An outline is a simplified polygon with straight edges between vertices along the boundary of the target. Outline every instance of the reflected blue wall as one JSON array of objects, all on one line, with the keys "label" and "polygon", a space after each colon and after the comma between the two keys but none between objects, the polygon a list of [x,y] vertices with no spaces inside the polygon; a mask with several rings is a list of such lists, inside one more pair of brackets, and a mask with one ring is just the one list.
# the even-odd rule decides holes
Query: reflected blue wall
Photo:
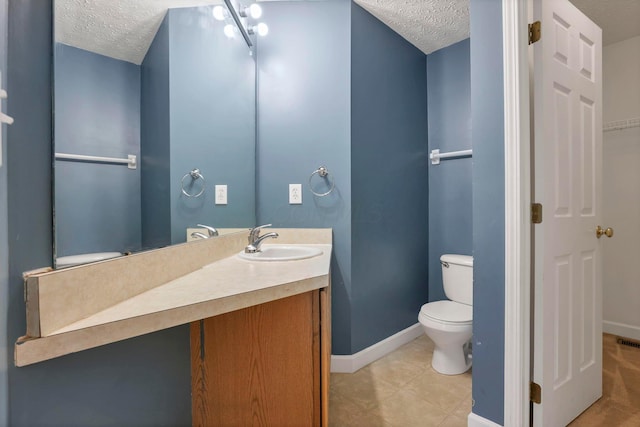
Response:
[{"label": "reflected blue wall", "polygon": [[[370,346],[416,323],[420,306],[428,300],[428,219],[427,128],[427,80],[425,75],[426,59],[424,54],[361,7],[352,4],[351,57],[351,111],[352,239],[352,292],[350,299],[352,322],[352,339],[351,354]],[[333,334],[346,333],[336,326]]]},{"label": "reflected blue wall", "polygon": [[169,24],[166,15],[141,65],[141,231],[142,248],[162,247],[171,244],[170,174],[170,133]]},{"label": "reflected blue wall", "polygon": [[[252,227],[255,223],[255,62],[242,38],[228,39],[223,32],[224,23],[212,19],[212,7],[169,9],[168,16],[170,24],[170,155],[171,163],[170,178],[172,243],[185,242],[186,228],[202,223],[218,227]],[[206,190],[200,198],[189,198],[181,193],[181,178],[194,168],[198,168],[206,180]],[[215,184],[226,184],[228,188],[228,205],[215,205],[214,188]],[[194,183],[194,187],[186,189],[191,193],[199,191],[199,183]],[[191,177],[184,180],[188,188]]]},{"label": "reflected blue wall", "polygon": [[[56,42],[55,53],[55,116],[54,139],[56,152],[86,155],[125,158],[130,154],[140,157],[140,68],[136,65],[65,45]],[[107,251],[139,251],[141,241],[140,218],[140,168],[133,170],[123,165],[56,160],[55,165],[56,250],[58,256]]]},{"label": "reflected blue wall", "polygon": [[[448,253],[472,255],[472,159],[468,157],[441,161],[439,165],[429,164],[429,302],[446,299],[443,288],[441,267],[439,261],[440,255]],[[429,150],[438,149],[443,152],[471,149],[471,113],[470,40],[467,39],[427,55]]]},{"label": "reflected blue wall", "polygon": [[[228,39],[223,32],[224,23],[212,19],[212,8],[207,6],[169,10],[142,64],[142,171],[143,247],[152,247],[185,242],[187,228],[202,223],[218,227],[250,227],[255,225],[255,62],[242,38]],[[216,184],[228,185],[228,205],[215,205],[214,189]],[[184,180],[185,192],[196,195],[204,188],[201,197],[188,197],[182,193],[183,176],[197,168],[206,180],[194,180],[188,175]]]},{"label": "reflected blue wall", "polygon": [[[61,161],[56,161],[56,233],[58,256],[97,251],[134,251],[186,241],[186,228],[201,222],[219,227],[247,227],[255,224],[254,172],[255,160],[255,63],[242,39],[230,40],[224,36],[221,23],[211,19],[211,7],[171,9],[159,30],[141,67],[64,45],[56,44],[56,126],[55,130],[56,150],[62,152],[126,158],[127,154],[135,154],[140,158],[138,170],[116,165]],[[181,178],[195,167],[206,177],[206,187],[202,197],[187,198],[181,191]],[[228,205],[214,205],[214,184],[226,184],[228,188]],[[198,193],[202,180],[190,189],[191,177],[185,181],[188,193]]]}]

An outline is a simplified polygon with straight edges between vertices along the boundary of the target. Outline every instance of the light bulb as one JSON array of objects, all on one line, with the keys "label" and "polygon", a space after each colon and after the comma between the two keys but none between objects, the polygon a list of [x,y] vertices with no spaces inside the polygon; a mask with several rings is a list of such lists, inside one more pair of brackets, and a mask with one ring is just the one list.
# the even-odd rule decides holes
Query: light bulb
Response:
[{"label": "light bulb", "polygon": [[235,26],[231,24],[226,24],[228,25],[225,25],[223,30],[225,35],[229,38],[234,38],[235,36]]},{"label": "light bulb", "polygon": [[213,9],[212,13],[215,20],[222,21],[225,19],[225,11],[224,7],[220,6],[215,6]]},{"label": "light bulb", "polygon": [[238,11],[239,15],[244,18],[248,17],[249,16],[254,19],[258,19],[262,14],[262,10],[260,5],[254,3],[249,6],[245,7],[241,5]]},{"label": "light bulb", "polygon": [[259,36],[266,36],[268,33],[269,29],[266,23],[259,23],[256,27],[257,32]]},{"label": "light bulb", "polygon": [[261,17],[262,15],[262,11],[261,6],[256,3],[254,3],[248,8],[249,10],[249,14],[253,19],[257,19]]}]

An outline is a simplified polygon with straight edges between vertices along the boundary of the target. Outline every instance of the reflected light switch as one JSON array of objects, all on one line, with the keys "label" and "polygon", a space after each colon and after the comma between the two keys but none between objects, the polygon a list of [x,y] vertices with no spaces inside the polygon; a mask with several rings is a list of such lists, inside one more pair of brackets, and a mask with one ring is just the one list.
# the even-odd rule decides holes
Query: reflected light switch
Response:
[{"label": "reflected light switch", "polygon": [[215,204],[218,205],[227,205],[227,185],[215,185]]}]

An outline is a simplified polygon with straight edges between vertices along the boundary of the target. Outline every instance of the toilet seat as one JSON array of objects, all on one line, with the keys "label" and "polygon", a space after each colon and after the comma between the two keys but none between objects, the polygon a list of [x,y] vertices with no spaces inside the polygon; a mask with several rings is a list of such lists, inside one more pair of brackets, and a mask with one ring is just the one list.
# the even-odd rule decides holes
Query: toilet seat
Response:
[{"label": "toilet seat", "polygon": [[459,325],[472,324],[473,316],[473,307],[469,305],[464,304],[453,301],[446,300],[444,301],[438,301],[425,304],[421,307],[420,314],[433,321],[446,324],[452,324]]}]

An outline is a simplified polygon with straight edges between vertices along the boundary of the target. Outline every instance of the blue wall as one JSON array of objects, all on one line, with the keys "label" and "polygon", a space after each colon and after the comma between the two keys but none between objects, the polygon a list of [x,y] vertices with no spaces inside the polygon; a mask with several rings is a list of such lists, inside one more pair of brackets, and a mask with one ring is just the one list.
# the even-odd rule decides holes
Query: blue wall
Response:
[{"label": "blue wall", "polygon": [[[350,2],[342,0],[314,2],[262,2],[265,20],[268,15],[269,36],[258,40],[258,133],[256,182],[257,214],[258,224],[271,223],[279,227],[333,227],[334,246],[332,264],[333,354],[351,354],[351,315],[350,311],[351,279],[351,204],[350,103],[351,93]],[[323,164],[328,168],[335,183],[335,189],[330,195],[320,198],[313,196],[308,190],[309,175]],[[303,185],[303,205],[288,205],[288,186],[291,182]],[[323,184],[314,180],[315,186]]]},{"label": "blue wall", "polygon": [[143,248],[162,247],[171,244],[170,173],[170,108],[169,53],[169,26],[168,19],[166,15],[141,65],[141,157],[140,161],[141,173],[141,240]]},{"label": "blue wall", "polygon": [[[56,152],[87,155],[125,158],[130,154],[140,156],[140,68],[136,65],[65,45],[56,42],[54,58],[55,91],[55,113],[54,140]],[[61,256],[107,251],[136,251],[140,249],[141,238],[140,221],[140,168],[133,170],[122,165],[56,160],[55,165],[55,197],[56,255]]]},{"label": "blue wall", "polygon": [[[320,2],[280,2],[263,4],[270,28],[269,37],[258,40],[258,151],[257,192],[258,222],[290,227],[334,227],[334,257],[332,265],[333,309],[333,354],[353,354],[415,323],[419,306],[427,301],[427,170],[427,147],[425,55],[419,51],[358,6],[341,0]],[[318,198],[307,191],[309,175],[321,165],[328,166],[337,188],[329,196]],[[289,183],[303,183],[303,205],[289,205],[287,193]],[[314,177],[312,185],[318,193],[327,190],[322,180]],[[371,173],[372,164],[382,167],[381,174]],[[396,191],[401,186],[409,186],[411,191]]]},{"label": "blue wall", "polygon": [[[223,32],[224,22],[212,20],[212,7],[169,9],[170,45],[170,178],[172,243],[185,242],[186,228],[202,223],[218,227],[251,227],[255,225],[255,147],[256,143],[255,120],[256,115],[255,62],[242,38],[228,39]],[[181,191],[181,178],[194,168],[199,168],[206,181],[206,192],[199,198],[187,198]],[[228,205],[215,205],[214,188],[215,184],[226,184],[228,188]],[[189,176],[184,183],[191,182]],[[191,192],[200,191],[194,187]]]},{"label": "blue wall", "polygon": [[[429,164],[429,302],[446,299],[443,288],[441,267],[439,261],[441,254],[450,253],[472,255],[472,159],[468,157],[441,161],[439,165]],[[443,152],[471,149],[471,112],[470,41],[467,39],[427,55],[429,150],[438,149]]]},{"label": "blue wall", "polygon": [[[184,326],[74,354],[22,368],[9,367],[10,426],[84,426],[107,425],[132,426],[191,426],[189,327]],[[43,0],[11,1],[9,6],[8,91],[11,96],[9,112],[16,120],[8,129],[8,159],[7,168],[9,265],[7,337],[7,357],[13,361],[13,344],[26,329],[22,272],[51,264],[52,256],[51,177],[51,114],[52,2]]]},{"label": "blue wall", "polygon": [[502,32],[502,5],[499,1],[471,0],[471,93],[473,164],[473,243],[474,265],[474,305],[473,382],[474,413],[502,425],[504,414],[504,288],[505,284],[504,265],[504,127]]},{"label": "blue wall", "polygon": [[[7,228],[7,217],[8,213],[7,206],[7,183],[6,148],[7,134],[4,125],[0,125],[0,130],[3,143],[1,148],[2,152],[3,166],[0,166],[0,425],[8,425],[8,367],[10,362],[6,323],[8,308],[7,296],[9,292],[8,258],[9,254]],[[6,60],[7,40],[7,0],[0,0],[0,69],[2,73],[0,84],[1,88],[6,88],[7,64]],[[0,99],[0,111],[6,112],[8,102]]]},{"label": "blue wall", "polygon": [[[223,33],[224,22],[211,20],[211,7],[196,7],[169,10],[142,64],[142,187],[143,247],[148,248],[186,241],[186,228],[202,223],[218,227],[250,227],[255,225],[255,62],[242,38],[230,40]],[[199,197],[188,198],[181,191],[182,177],[196,167],[206,179],[205,192]],[[216,184],[225,184],[228,188],[228,205],[214,204],[214,189]],[[201,190],[202,180],[194,181],[188,176],[184,181],[187,192],[195,194]]]},{"label": "blue wall", "polygon": [[[350,298],[352,322],[352,339],[351,354],[360,351],[416,323],[420,306],[428,301],[428,231],[427,106],[426,55],[359,6],[352,4],[351,57],[351,159],[352,193],[352,292]],[[343,333],[337,325],[332,333]]]}]

